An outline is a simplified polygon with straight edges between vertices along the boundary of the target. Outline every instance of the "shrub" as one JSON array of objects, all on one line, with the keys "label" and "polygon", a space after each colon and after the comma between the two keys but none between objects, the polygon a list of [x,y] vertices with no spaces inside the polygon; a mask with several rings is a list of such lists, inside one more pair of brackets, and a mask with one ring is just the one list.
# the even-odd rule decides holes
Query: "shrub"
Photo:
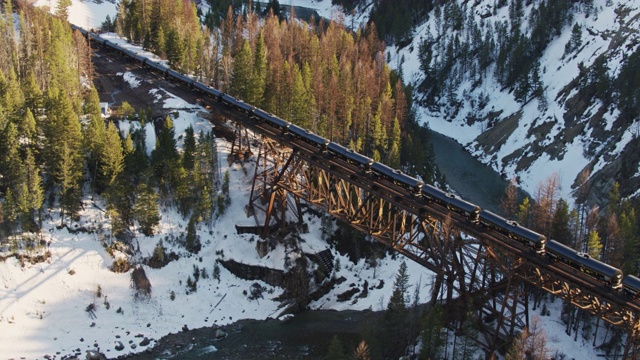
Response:
[{"label": "shrub", "polygon": [[128,272],[131,268],[132,267],[129,263],[125,258],[118,258],[112,265],[110,270],[116,273],[123,273]]},{"label": "shrub", "polygon": [[263,298],[263,292],[267,290],[267,288],[263,286],[256,282],[254,283],[253,283],[250,289],[250,294],[249,299],[251,300],[255,300]]}]

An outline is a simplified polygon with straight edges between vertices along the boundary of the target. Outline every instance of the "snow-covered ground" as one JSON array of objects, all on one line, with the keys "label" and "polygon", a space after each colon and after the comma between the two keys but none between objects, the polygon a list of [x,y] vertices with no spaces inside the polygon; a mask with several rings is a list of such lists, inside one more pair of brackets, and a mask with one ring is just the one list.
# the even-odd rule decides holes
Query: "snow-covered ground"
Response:
[{"label": "snow-covered ground", "polygon": [[[220,266],[220,281],[212,278],[215,261],[222,258],[282,269],[285,250],[282,244],[262,259],[255,250],[257,236],[236,234],[235,225],[252,225],[253,219],[246,217],[243,206],[247,205],[253,171],[253,163],[227,165],[230,143],[218,140],[219,164],[223,173],[228,169],[230,173],[231,205],[226,214],[214,222],[210,229],[202,224],[198,230],[203,247],[199,254],[172,262],[161,270],[144,267],[152,285],[152,296],[146,300],[135,300],[130,284],[130,273],[116,274],[109,270],[113,260],[100,244],[97,233],[71,234],[66,228],[56,229],[60,221],[57,211],[48,212],[43,228],[44,240],[48,242],[52,257],[44,263],[21,266],[19,260],[12,258],[0,263],[0,358],[43,358],[46,354],[59,356],[98,349],[110,357],[144,350],[165,334],[179,332],[185,324],[190,328],[227,324],[243,318],[263,319],[280,314],[279,303],[271,300],[283,291],[262,283],[268,290],[263,299],[251,301],[245,294],[254,282],[239,279]],[[337,275],[348,279],[326,296],[310,305],[316,309],[384,309],[391,293],[394,277],[403,258],[383,258],[374,269],[363,261],[355,264],[333,251],[341,265]],[[564,325],[559,321],[560,301],[556,300],[549,308],[551,316],[541,316],[551,347],[567,354],[568,358],[587,359],[597,357],[589,342],[579,338],[576,342],[564,334]],[[150,255],[161,238],[166,249],[182,251],[170,240],[186,233],[186,221],[171,209],[161,209],[160,234],[151,237],[137,236],[136,241],[143,256]],[[210,129],[210,124],[197,116],[198,108],[185,103],[177,97],[170,97],[164,102],[166,109],[180,109],[174,121],[177,139],[181,137],[187,126],[192,125],[197,133]],[[98,5],[73,0],[70,14],[73,23],[93,27],[99,25],[106,13],[115,14],[115,5],[107,2]],[[110,224],[104,213],[104,204],[98,199],[95,204],[87,196],[79,223],[72,223],[71,227],[104,228],[107,235]],[[313,254],[329,247],[321,238],[320,219],[306,214],[310,232],[302,235],[302,250]],[[411,289],[420,286],[420,301],[427,300],[432,279],[431,272],[407,259]],[[349,284],[377,284],[377,279],[384,279],[384,288],[370,290],[368,297],[346,302],[338,302],[335,296],[349,289]],[[469,133],[461,142],[469,142],[478,130],[435,120],[430,123],[433,128],[446,134]],[[317,1],[304,0],[291,3],[317,8],[321,16],[332,17],[330,0]],[[194,266],[207,271],[209,278],[200,277],[197,292],[187,293],[186,283],[189,276],[193,277]],[[147,127],[148,151],[155,146],[153,127]],[[123,78],[133,87],[140,82],[132,73],[122,73]],[[405,72],[410,77],[418,68],[408,69],[413,55],[406,53]],[[122,122],[121,131],[140,125]],[[95,317],[85,310],[91,304],[95,305]],[[153,339],[147,346],[139,345],[145,337]],[[126,346],[121,352],[114,349],[119,342]],[[513,101],[501,95],[494,101]],[[429,115],[423,111],[425,122]]]}]

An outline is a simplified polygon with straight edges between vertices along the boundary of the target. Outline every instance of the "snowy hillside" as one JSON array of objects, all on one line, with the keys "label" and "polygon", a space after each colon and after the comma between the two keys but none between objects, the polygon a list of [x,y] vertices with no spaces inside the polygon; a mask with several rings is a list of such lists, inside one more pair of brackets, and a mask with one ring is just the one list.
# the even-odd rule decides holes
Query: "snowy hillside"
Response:
[{"label": "snowy hillside", "polygon": [[[584,170],[590,170],[596,187],[606,192],[613,179],[621,182],[626,196],[638,191],[637,172],[633,171],[626,177],[619,172],[620,163],[612,170],[610,165],[620,158],[626,147],[638,134],[639,121],[620,121],[620,112],[615,105],[604,104],[602,100],[580,94],[580,87],[576,86],[581,66],[589,71],[599,57],[604,57],[610,79],[617,78],[625,59],[636,50],[640,36],[637,30],[640,25],[640,2],[623,0],[594,0],[592,9],[576,1],[571,13],[572,20],[565,25],[559,35],[551,37],[539,60],[542,96],[518,101],[512,88],[507,88],[496,79],[494,62],[485,71],[486,76],[474,76],[457,61],[453,66],[456,79],[446,79],[454,85],[451,96],[455,99],[452,106],[450,99],[440,99],[436,105],[420,110],[421,121],[428,123],[432,129],[455,139],[466,147],[475,156],[509,178],[517,178],[524,189],[533,194],[540,183],[556,172],[561,183],[561,194],[565,199],[570,198],[578,174]],[[425,78],[419,59],[419,44],[426,39],[435,39],[432,44],[434,63],[446,55],[440,49],[446,49],[447,39],[438,38],[442,19],[434,15],[415,31],[413,44],[401,49],[390,49],[391,64],[403,67],[405,81],[419,88]],[[511,24],[508,5],[496,9],[494,0],[455,1],[466,15],[465,22],[477,25],[482,37],[497,33],[498,25]],[[534,1],[524,3],[521,31],[525,36],[530,35],[533,27],[529,20],[540,2]],[[458,31],[448,30],[445,37],[454,36],[463,44],[469,40],[469,27]],[[567,53],[565,49],[573,36],[579,37],[581,44]],[[629,167],[637,169],[637,159],[631,159]],[[577,25],[577,35],[572,35],[572,28]]]}]

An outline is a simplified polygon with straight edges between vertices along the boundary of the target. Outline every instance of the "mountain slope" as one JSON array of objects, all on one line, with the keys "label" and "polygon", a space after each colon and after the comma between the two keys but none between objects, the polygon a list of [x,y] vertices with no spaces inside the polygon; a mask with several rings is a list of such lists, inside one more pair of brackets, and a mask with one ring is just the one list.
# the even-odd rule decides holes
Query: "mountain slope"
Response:
[{"label": "mountain slope", "polygon": [[[551,11],[549,1],[504,1],[501,7],[493,0],[452,2],[431,12],[428,20],[415,30],[412,45],[391,51],[391,63],[400,64],[406,80],[419,90],[416,98],[423,106],[421,112],[422,120],[435,130],[456,139],[478,158],[508,178],[516,178],[524,189],[533,194],[541,182],[556,173],[560,182],[562,197],[569,198],[577,185],[579,174],[584,171],[591,172],[590,183],[595,190],[593,200],[602,201],[614,181],[620,182],[623,196],[635,195],[639,187],[637,147],[638,124],[636,79],[621,79],[620,72],[633,74],[637,66],[632,55],[638,51],[640,12],[640,2],[601,0],[571,3],[569,8]],[[564,11],[564,17],[556,22],[550,19],[556,11]],[[545,23],[549,30],[541,35]],[[456,18],[461,25],[456,27]]]}]

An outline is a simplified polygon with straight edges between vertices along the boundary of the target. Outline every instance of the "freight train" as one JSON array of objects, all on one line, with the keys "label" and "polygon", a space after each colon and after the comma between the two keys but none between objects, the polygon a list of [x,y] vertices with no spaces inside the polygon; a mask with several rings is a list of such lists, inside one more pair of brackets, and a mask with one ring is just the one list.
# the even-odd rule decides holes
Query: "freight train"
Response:
[{"label": "freight train", "polygon": [[445,192],[399,171],[313,133],[254,106],[189,77],[106,39],[93,32],[71,25],[72,29],[80,32],[83,36],[99,45],[114,52],[128,57],[151,71],[159,74],[165,78],[195,90],[219,103],[243,113],[253,120],[267,125],[283,136],[289,136],[299,140],[318,150],[319,153],[339,159],[354,166],[365,175],[377,181],[381,180],[404,189],[408,194],[423,204],[425,214],[428,213],[427,207],[433,204],[464,217],[471,223],[486,232],[496,232],[529,248],[538,255],[563,264],[606,284],[611,288],[633,299],[640,299],[640,279],[632,275],[623,276],[622,271],[605,263],[581,253],[554,240],[547,241],[545,236],[479,207],[450,193]]}]

